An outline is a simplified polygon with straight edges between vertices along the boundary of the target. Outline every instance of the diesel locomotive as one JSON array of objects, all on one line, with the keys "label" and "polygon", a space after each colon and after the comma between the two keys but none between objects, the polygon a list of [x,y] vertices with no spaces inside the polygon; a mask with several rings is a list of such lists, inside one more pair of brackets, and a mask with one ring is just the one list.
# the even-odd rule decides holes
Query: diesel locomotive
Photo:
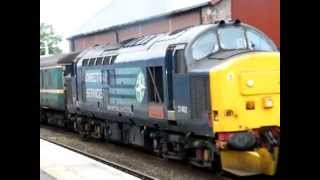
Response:
[{"label": "diesel locomotive", "polygon": [[280,53],[275,45],[264,33],[249,25],[237,20],[233,21],[221,21],[211,24],[193,26],[171,32],[145,36],[126,40],[118,44],[97,45],[78,52],[40,58],[40,121],[72,129],[83,136],[142,147],[168,159],[184,160],[198,167],[221,169],[240,176],[259,174],[275,175],[276,171],[280,141]]}]

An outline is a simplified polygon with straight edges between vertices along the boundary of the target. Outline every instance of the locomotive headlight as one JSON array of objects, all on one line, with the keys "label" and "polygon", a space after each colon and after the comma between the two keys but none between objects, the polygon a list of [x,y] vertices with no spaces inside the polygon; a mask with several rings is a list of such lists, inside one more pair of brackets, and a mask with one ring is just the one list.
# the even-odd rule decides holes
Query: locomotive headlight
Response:
[{"label": "locomotive headlight", "polygon": [[248,80],[247,83],[248,88],[249,87],[253,87],[254,83],[254,80]]},{"label": "locomotive headlight", "polygon": [[263,101],[264,101],[264,108],[272,108],[273,106],[273,102],[271,98],[272,97],[265,97]]}]

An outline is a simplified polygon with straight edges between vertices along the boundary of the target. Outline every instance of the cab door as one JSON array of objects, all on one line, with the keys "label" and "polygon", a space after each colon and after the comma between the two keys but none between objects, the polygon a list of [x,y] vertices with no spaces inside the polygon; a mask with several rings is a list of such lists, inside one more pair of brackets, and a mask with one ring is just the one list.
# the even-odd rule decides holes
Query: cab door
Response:
[{"label": "cab door", "polygon": [[188,117],[189,91],[189,82],[187,72],[187,67],[184,55],[185,48],[185,44],[180,44],[178,45],[174,45],[169,47],[167,51],[165,65],[165,70],[167,81],[167,109],[168,119],[171,120],[183,119]]}]

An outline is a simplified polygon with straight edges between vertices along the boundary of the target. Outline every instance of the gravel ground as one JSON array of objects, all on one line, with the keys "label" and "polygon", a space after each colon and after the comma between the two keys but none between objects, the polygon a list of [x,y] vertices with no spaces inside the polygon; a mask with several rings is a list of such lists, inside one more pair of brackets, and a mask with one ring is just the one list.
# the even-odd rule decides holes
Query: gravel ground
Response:
[{"label": "gravel ground", "polygon": [[44,137],[64,144],[98,156],[108,160],[142,172],[162,180],[172,179],[177,180],[228,180],[232,178],[228,177],[225,177],[221,175],[216,175],[212,172],[208,170],[197,168],[180,161],[166,160],[162,159],[158,157],[136,149],[131,147],[119,145],[108,143],[102,143],[95,140],[91,140],[83,141],[77,134],[59,129],[42,125],[40,128],[40,137]]}]

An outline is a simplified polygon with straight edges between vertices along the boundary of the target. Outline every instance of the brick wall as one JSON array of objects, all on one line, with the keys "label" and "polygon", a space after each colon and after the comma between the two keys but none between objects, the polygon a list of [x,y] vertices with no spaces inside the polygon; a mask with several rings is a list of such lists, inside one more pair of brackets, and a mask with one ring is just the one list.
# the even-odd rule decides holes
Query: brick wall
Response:
[{"label": "brick wall", "polygon": [[177,15],[170,18],[169,27],[170,31],[172,31],[186,27],[193,25],[197,25],[201,24],[200,10],[196,11],[194,11],[189,13]]},{"label": "brick wall", "polygon": [[210,2],[214,5],[211,5],[196,9],[180,14],[168,17],[135,24],[124,27],[115,31],[104,32],[102,33],[80,37],[74,39],[74,50],[81,50],[96,44],[115,43],[117,42],[117,33],[118,35],[118,40],[121,41],[135,37],[139,37],[146,35],[172,31],[192,25],[212,23],[215,21],[225,19],[238,18],[244,22],[252,25],[263,31],[275,41],[278,47],[280,47],[280,5],[279,0],[213,0]]},{"label": "brick wall", "polygon": [[213,23],[214,21],[221,20],[231,19],[231,0],[221,0],[223,1],[219,1],[213,2],[217,4],[212,5],[214,6],[209,6],[202,8],[201,14],[203,22],[203,24]]},{"label": "brick wall", "polygon": [[133,25],[135,26],[131,26],[123,28],[118,30],[119,39],[120,43],[121,41],[135,37],[137,37],[141,36],[141,26],[139,25]]},{"label": "brick wall", "polygon": [[[192,25],[197,25],[201,24],[201,9],[197,9],[186,13],[178,14],[170,17],[159,19],[153,20],[128,26],[117,30],[119,41],[121,41],[135,37],[140,37],[144,35],[156,34],[159,33],[172,31]],[[110,32],[105,32],[98,34],[96,34],[80,37],[74,39],[74,51],[78,51],[97,44],[116,43],[116,31],[108,31]]]},{"label": "brick wall", "polygon": [[249,24],[257,28],[267,34],[276,44],[280,49],[280,0],[232,0],[232,6],[231,4],[232,14],[232,18],[239,18],[244,22]]}]

